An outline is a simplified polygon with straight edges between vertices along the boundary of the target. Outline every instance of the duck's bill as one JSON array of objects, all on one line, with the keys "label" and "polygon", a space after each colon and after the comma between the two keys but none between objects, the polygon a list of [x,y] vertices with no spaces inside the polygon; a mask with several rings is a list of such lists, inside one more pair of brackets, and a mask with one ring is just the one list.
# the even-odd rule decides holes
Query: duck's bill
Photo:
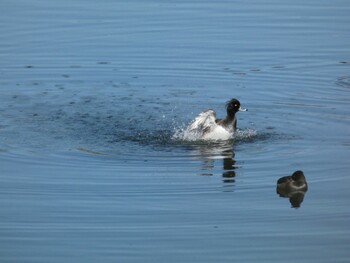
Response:
[{"label": "duck's bill", "polygon": [[243,108],[241,107],[237,110],[242,111],[248,111],[248,109],[247,108]]}]

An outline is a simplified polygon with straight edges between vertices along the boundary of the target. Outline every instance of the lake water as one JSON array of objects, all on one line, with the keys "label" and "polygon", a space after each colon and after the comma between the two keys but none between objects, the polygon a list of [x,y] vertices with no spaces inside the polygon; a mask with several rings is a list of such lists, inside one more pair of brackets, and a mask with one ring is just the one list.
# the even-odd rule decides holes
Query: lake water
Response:
[{"label": "lake water", "polygon": [[[279,1],[275,0],[257,1],[140,1],[66,1],[17,0],[1,2],[0,84],[0,262],[318,262],[350,262],[350,173],[350,1]],[[192,142],[176,137],[199,112],[208,108],[214,108],[220,118],[225,115],[225,102],[235,96],[250,111],[237,113],[239,132],[231,142]],[[280,177],[291,174],[296,170],[303,170],[309,186],[308,191],[294,200],[276,194],[276,182]]]}]

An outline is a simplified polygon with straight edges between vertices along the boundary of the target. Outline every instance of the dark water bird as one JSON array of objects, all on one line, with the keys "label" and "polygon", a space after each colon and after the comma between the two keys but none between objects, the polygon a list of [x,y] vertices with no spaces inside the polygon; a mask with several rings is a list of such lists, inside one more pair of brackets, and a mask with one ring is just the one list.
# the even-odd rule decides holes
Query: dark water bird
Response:
[{"label": "dark water bird", "polygon": [[233,133],[237,127],[237,120],[235,115],[239,111],[247,111],[247,109],[241,107],[241,103],[236,99],[234,98],[226,103],[226,110],[227,114],[224,119],[217,119],[215,111],[211,109],[201,112],[193,121],[187,129],[188,132],[197,134],[200,139],[207,140],[227,140],[232,138]]},{"label": "dark water bird", "polygon": [[278,179],[277,184],[277,188],[276,190],[278,194],[282,197],[288,197],[292,206],[292,207],[296,208],[301,206],[299,205],[303,202],[304,196],[305,194],[308,189],[308,187],[304,173],[300,170],[294,172],[291,176],[285,176]]}]

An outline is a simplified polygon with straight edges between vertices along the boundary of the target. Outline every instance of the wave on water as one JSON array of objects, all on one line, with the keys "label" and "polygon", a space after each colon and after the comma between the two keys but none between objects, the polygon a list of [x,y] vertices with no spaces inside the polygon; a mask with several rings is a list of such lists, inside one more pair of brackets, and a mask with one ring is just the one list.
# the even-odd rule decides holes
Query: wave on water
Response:
[{"label": "wave on water", "polygon": [[[27,96],[21,95],[8,96],[6,105],[10,107],[0,107],[4,116],[16,116],[16,118],[5,118],[1,127],[2,137],[0,141],[0,145],[8,145],[20,149],[27,149],[37,152],[56,152],[71,151],[76,149],[95,154],[106,152],[117,153],[133,152],[139,150],[139,146],[149,146],[162,151],[166,150],[172,151],[174,146],[203,145],[212,145],[221,141],[203,141],[198,134],[186,130],[185,120],[189,109],[177,105],[173,105],[162,99],[145,98],[144,102],[140,103],[138,97],[128,96],[129,99],[117,98],[106,99],[106,96],[99,97],[77,95],[76,97],[69,93],[63,93],[60,101],[44,100],[39,103],[32,94]],[[266,133],[247,128],[237,130],[230,139],[224,142],[230,144],[235,143],[252,142],[257,140],[266,139]],[[119,102],[116,108],[115,101]]]},{"label": "wave on water", "polygon": [[348,76],[341,76],[343,77],[339,77],[336,82],[337,85],[345,88],[350,88],[350,77]]}]

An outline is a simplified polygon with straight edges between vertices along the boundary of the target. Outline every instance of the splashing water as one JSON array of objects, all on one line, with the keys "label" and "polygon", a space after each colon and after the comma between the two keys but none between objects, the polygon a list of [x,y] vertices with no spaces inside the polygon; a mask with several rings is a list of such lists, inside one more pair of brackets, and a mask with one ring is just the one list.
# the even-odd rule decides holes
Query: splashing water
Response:
[{"label": "splashing water", "polygon": [[[201,133],[195,131],[191,131],[187,128],[181,128],[176,130],[172,137],[173,140],[182,141],[194,142],[197,141],[219,141],[221,140],[213,139],[203,139]],[[251,129],[247,129],[241,130],[237,130],[231,134],[231,135],[228,140],[241,141],[246,140],[250,140],[256,138],[258,134],[256,130]]]}]

